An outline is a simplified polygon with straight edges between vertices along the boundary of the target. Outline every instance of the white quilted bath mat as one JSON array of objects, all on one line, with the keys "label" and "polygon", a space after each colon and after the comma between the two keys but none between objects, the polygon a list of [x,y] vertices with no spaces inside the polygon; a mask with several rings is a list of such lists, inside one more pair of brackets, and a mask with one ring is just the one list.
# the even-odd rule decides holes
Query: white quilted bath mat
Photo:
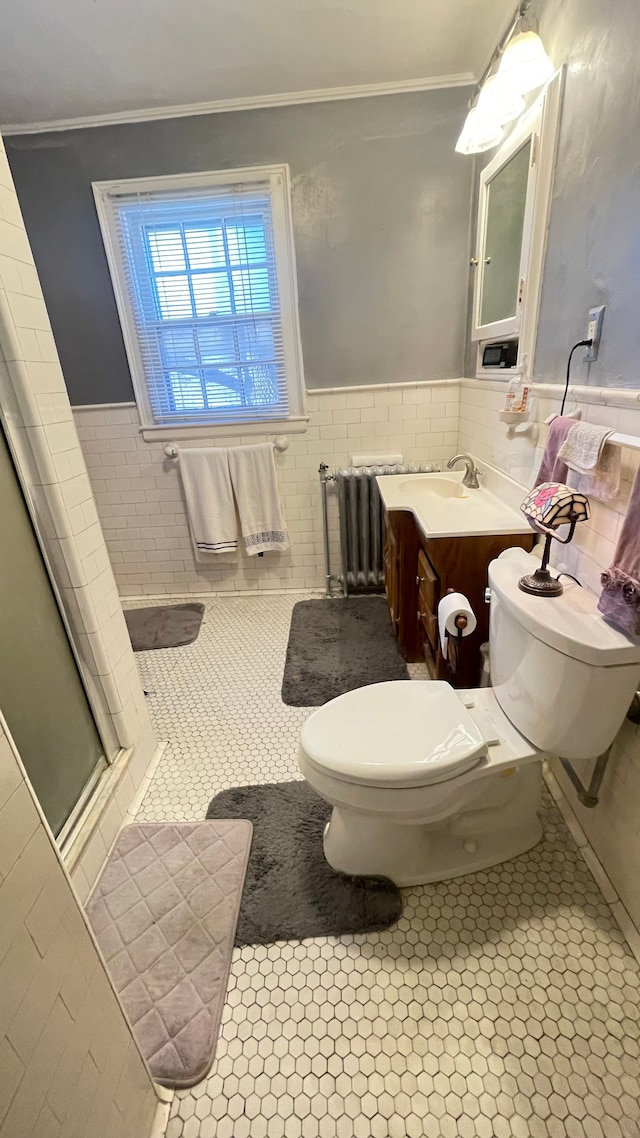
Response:
[{"label": "white quilted bath mat", "polygon": [[252,824],[244,820],[219,820],[194,823],[133,824],[122,829],[87,907],[87,914],[153,1078],[165,1087],[188,1087],[204,1078],[213,1064],[252,835]]}]

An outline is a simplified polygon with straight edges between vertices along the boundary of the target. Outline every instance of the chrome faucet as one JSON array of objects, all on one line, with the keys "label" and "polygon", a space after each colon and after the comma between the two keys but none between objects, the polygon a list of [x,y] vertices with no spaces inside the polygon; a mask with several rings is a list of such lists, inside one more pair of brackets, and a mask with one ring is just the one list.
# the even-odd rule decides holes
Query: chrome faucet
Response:
[{"label": "chrome faucet", "polygon": [[458,454],[450,459],[447,464],[448,469],[452,469],[459,461],[464,461],[466,468],[465,473],[462,480],[462,484],[469,489],[480,489],[480,484],[478,478],[480,472],[475,466],[473,459],[468,454]]}]

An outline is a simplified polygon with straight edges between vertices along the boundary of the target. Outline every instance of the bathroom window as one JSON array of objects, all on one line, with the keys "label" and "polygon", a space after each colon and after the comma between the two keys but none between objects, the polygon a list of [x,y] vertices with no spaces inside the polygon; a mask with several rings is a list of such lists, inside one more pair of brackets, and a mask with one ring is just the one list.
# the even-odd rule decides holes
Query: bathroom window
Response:
[{"label": "bathroom window", "polygon": [[237,430],[242,424],[304,421],[304,388],[298,323],[295,263],[287,166],[95,184],[94,192],[143,429],[216,425]]}]

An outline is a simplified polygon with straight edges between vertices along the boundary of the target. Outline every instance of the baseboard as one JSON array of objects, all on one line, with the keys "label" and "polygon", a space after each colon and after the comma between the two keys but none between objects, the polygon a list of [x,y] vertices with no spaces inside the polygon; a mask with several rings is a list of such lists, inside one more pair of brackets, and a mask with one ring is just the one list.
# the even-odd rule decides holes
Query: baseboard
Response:
[{"label": "baseboard", "polygon": [[175,1093],[173,1090],[155,1084],[155,1089],[158,1096],[158,1101],[150,1133],[148,1138],[163,1138],[167,1129],[172,1104]]},{"label": "baseboard", "polygon": [[225,590],[201,592],[181,592],[173,594],[164,593],[160,594],[121,594],[120,599],[123,606],[129,603],[145,601],[165,601],[173,603],[184,603],[192,600],[237,599],[248,597],[258,597],[292,595],[303,595],[316,594],[323,596],[325,591],[319,584],[318,587],[281,589],[243,590]]},{"label": "baseboard", "polygon": [[619,898],[617,892],[584,832],[580,823],[554,774],[545,762],[543,769],[545,782],[596,883],[600,889],[635,959],[640,963],[640,934],[623,902]]},{"label": "baseboard", "polygon": [[164,740],[159,743],[153,756],[148,765],[141,782],[127,810],[120,828],[133,822],[135,819],[162,757],[166,749],[169,744],[168,740]]}]

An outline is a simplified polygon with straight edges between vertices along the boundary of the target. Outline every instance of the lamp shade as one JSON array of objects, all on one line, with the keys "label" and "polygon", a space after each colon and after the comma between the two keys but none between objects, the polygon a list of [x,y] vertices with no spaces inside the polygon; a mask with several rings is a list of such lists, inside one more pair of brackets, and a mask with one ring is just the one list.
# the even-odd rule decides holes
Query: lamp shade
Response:
[{"label": "lamp shade", "polygon": [[535,31],[525,31],[513,37],[504,51],[496,77],[499,85],[513,93],[523,95],[546,83],[551,77],[554,71],[553,65],[546,52],[541,39]]},{"label": "lamp shade", "polygon": [[589,501],[587,497],[564,484],[545,482],[532,490],[522,503],[521,509],[534,529],[548,533],[554,531],[563,525],[585,520],[590,517]]},{"label": "lamp shade", "polygon": [[487,119],[499,125],[505,124],[513,121],[521,115],[525,108],[525,101],[518,93],[505,84],[500,82],[498,75],[494,74],[487,79],[480,93],[477,105],[478,111]]},{"label": "lamp shade", "polygon": [[465,121],[462,131],[455,148],[456,152],[466,155],[483,152],[493,148],[501,142],[504,135],[504,131],[498,122],[489,118],[481,112],[479,106],[475,106],[469,112]]}]

